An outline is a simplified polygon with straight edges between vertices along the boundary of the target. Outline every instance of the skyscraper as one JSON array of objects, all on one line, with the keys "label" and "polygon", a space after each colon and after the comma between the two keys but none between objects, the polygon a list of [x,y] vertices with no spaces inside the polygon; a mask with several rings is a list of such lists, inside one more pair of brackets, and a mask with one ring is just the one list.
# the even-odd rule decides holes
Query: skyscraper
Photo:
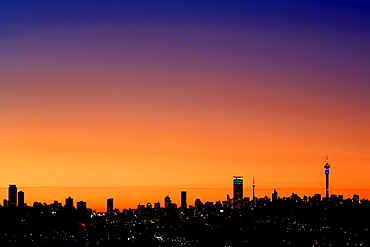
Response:
[{"label": "skyscraper", "polygon": [[183,208],[187,208],[187,192],[185,191],[181,191],[181,207]]},{"label": "skyscraper", "polygon": [[23,191],[19,191],[18,194],[18,206],[20,207],[24,206],[25,202],[24,201],[24,193]]},{"label": "skyscraper", "polygon": [[17,204],[17,189],[16,185],[9,185],[8,194],[8,206],[13,207],[15,207]]},{"label": "skyscraper", "polygon": [[73,208],[74,207],[73,204],[73,197],[72,199],[70,195],[67,199],[66,197],[65,203],[65,207],[69,208]]},{"label": "skyscraper", "polygon": [[172,202],[169,196],[167,195],[164,200],[164,202],[165,208],[169,208]]},{"label": "skyscraper", "polygon": [[329,196],[329,179],[330,169],[330,165],[328,163],[328,156],[326,160],[326,165],[324,166],[324,170],[326,177],[326,197],[328,200]]},{"label": "skyscraper", "polygon": [[233,190],[234,200],[238,200],[243,199],[243,177],[241,176],[234,176],[233,179]]},{"label": "skyscraper", "polygon": [[113,198],[109,198],[108,200],[107,198],[107,214],[113,214]]},{"label": "skyscraper", "polygon": [[278,193],[274,188],[274,192],[272,194],[272,202],[276,202],[278,198]]}]

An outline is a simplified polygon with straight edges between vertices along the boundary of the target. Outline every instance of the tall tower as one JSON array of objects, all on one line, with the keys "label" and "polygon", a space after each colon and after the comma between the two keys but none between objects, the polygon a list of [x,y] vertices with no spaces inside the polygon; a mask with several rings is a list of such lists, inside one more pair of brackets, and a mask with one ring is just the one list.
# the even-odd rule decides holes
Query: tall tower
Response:
[{"label": "tall tower", "polygon": [[25,202],[24,197],[24,193],[23,191],[19,191],[18,194],[18,206],[20,207],[24,206]]},{"label": "tall tower", "polygon": [[328,156],[326,160],[326,165],[324,166],[324,170],[326,178],[326,197],[328,200],[329,196],[329,179],[330,169],[330,165],[328,163]]},{"label": "tall tower", "polygon": [[17,206],[17,189],[16,185],[9,185],[8,194],[8,206],[13,207]]},{"label": "tall tower", "polygon": [[113,213],[113,198],[109,198],[108,200],[107,198],[107,214],[112,215]]},{"label": "tall tower", "polygon": [[181,191],[181,207],[183,208],[187,208],[187,195],[186,191]]},{"label": "tall tower", "polygon": [[167,195],[164,200],[165,209],[166,208],[170,208],[170,207],[172,203],[172,202],[169,196]]},{"label": "tall tower", "polygon": [[234,176],[233,179],[233,195],[234,195],[233,199],[235,200],[239,200],[243,199],[243,177],[241,176]]},{"label": "tall tower", "polygon": [[274,188],[274,192],[272,194],[272,202],[276,202],[278,198],[278,193]]},{"label": "tall tower", "polygon": [[255,202],[255,184],[254,177],[253,177],[252,192],[252,199],[253,205],[254,207],[256,203]]}]

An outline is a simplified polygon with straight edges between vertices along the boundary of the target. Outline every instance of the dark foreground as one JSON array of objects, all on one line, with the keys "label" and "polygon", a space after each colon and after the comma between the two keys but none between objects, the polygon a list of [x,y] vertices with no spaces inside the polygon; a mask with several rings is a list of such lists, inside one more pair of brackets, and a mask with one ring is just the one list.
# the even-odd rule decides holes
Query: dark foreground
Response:
[{"label": "dark foreground", "polygon": [[79,211],[74,208],[68,208],[64,207],[54,208],[50,204],[36,207],[0,207],[0,246],[55,247],[110,246],[225,246],[332,246],[370,246],[370,201],[337,200],[322,202],[295,200],[288,198],[283,198],[272,203],[268,200],[259,200],[257,206],[247,205],[234,209],[222,203],[201,205],[196,208],[172,208],[168,209],[143,207],[133,210],[127,210],[111,215],[100,216],[87,211]]}]

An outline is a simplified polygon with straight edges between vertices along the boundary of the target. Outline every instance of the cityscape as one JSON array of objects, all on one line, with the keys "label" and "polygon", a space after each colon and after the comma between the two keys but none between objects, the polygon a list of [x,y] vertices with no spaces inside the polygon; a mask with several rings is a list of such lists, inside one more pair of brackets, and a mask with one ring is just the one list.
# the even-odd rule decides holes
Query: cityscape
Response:
[{"label": "cityscape", "polygon": [[370,0],[321,1],[231,0],[112,0],[108,1],[96,0],[0,0],[0,247],[169,247],[173,246],[226,247],[263,247],[267,246],[298,247],[370,247],[370,69]]},{"label": "cityscape", "polygon": [[74,204],[74,199],[69,196],[64,203],[55,201],[51,204],[35,202],[30,207],[24,203],[25,193],[17,190],[16,185],[8,185],[8,199],[4,199],[3,204],[0,208],[0,246],[130,246],[306,246],[370,246],[370,201],[354,194],[352,198],[345,199],[342,195],[330,194],[329,186],[330,166],[328,162],[324,165],[325,183],[325,195],[318,194],[301,197],[294,193],[289,197],[279,197],[278,192],[274,189],[270,197],[266,196],[259,198],[254,196],[256,187],[253,177],[252,198],[244,197],[244,176],[233,176],[232,199],[228,194],[225,201],[203,202],[200,198],[195,200],[194,205],[188,204],[186,191],[181,191],[181,201],[179,205],[173,203],[169,195],[165,196],[163,204],[159,201],[153,204],[149,202],[145,205],[139,205],[134,209],[118,209],[114,207],[114,198],[107,198],[106,212],[98,212],[87,207],[87,202],[81,201]]},{"label": "cityscape", "polygon": [[[222,202],[234,208],[246,208],[248,203],[252,205],[256,204],[255,187],[256,187],[254,178],[253,176],[252,189],[252,195],[251,199],[248,197],[244,197],[244,176],[233,176],[233,195],[232,200],[228,194],[227,197],[227,201]],[[18,190],[16,185],[9,185],[8,192],[8,199],[3,199],[3,207],[19,207],[28,206],[25,203],[25,192]],[[327,156],[325,167],[324,165],[325,183],[325,200],[338,197],[335,195],[330,196],[329,191],[329,181],[330,167]],[[119,213],[119,209],[114,208],[114,198],[109,198],[106,203],[107,207],[106,212],[98,212],[102,214],[106,213],[110,215],[114,213]],[[177,204],[173,204],[168,194],[164,199],[164,208],[178,208]],[[181,191],[181,201],[179,207],[183,208],[187,208],[187,191]],[[77,211],[87,211],[87,204],[83,201],[79,201],[77,204]],[[65,207],[71,208],[74,207],[73,200],[70,195],[65,201]],[[278,198],[278,193],[275,189],[270,200],[276,201]],[[203,204],[200,199],[195,199],[194,206],[196,207]],[[47,205],[45,201],[44,203],[38,202],[34,202],[33,206]],[[352,199],[358,202],[360,198],[359,195],[354,194]],[[159,201],[154,204],[154,208],[159,209],[161,204]],[[53,205],[59,207],[63,205],[57,201],[54,201]],[[316,194],[313,196],[321,201],[321,194]],[[150,202],[145,206],[151,208],[153,205]],[[339,195],[338,198],[343,201],[343,195]],[[140,205],[139,203],[138,208],[142,208],[146,205]],[[91,208],[89,211],[93,212]],[[306,196],[303,197],[307,200]]]}]

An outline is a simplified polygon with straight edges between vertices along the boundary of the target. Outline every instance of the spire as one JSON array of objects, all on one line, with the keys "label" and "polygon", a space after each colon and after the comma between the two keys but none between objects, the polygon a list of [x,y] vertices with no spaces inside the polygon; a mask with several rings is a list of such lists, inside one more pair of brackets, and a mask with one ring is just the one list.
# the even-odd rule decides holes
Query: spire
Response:
[{"label": "spire", "polygon": [[330,167],[330,166],[328,162],[328,155],[326,158],[326,163],[324,167],[325,169],[329,169]]},{"label": "spire", "polygon": [[256,200],[255,195],[255,184],[254,177],[253,177],[252,192],[252,204],[254,208],[256,205],[256,201],[255,198]]}]

